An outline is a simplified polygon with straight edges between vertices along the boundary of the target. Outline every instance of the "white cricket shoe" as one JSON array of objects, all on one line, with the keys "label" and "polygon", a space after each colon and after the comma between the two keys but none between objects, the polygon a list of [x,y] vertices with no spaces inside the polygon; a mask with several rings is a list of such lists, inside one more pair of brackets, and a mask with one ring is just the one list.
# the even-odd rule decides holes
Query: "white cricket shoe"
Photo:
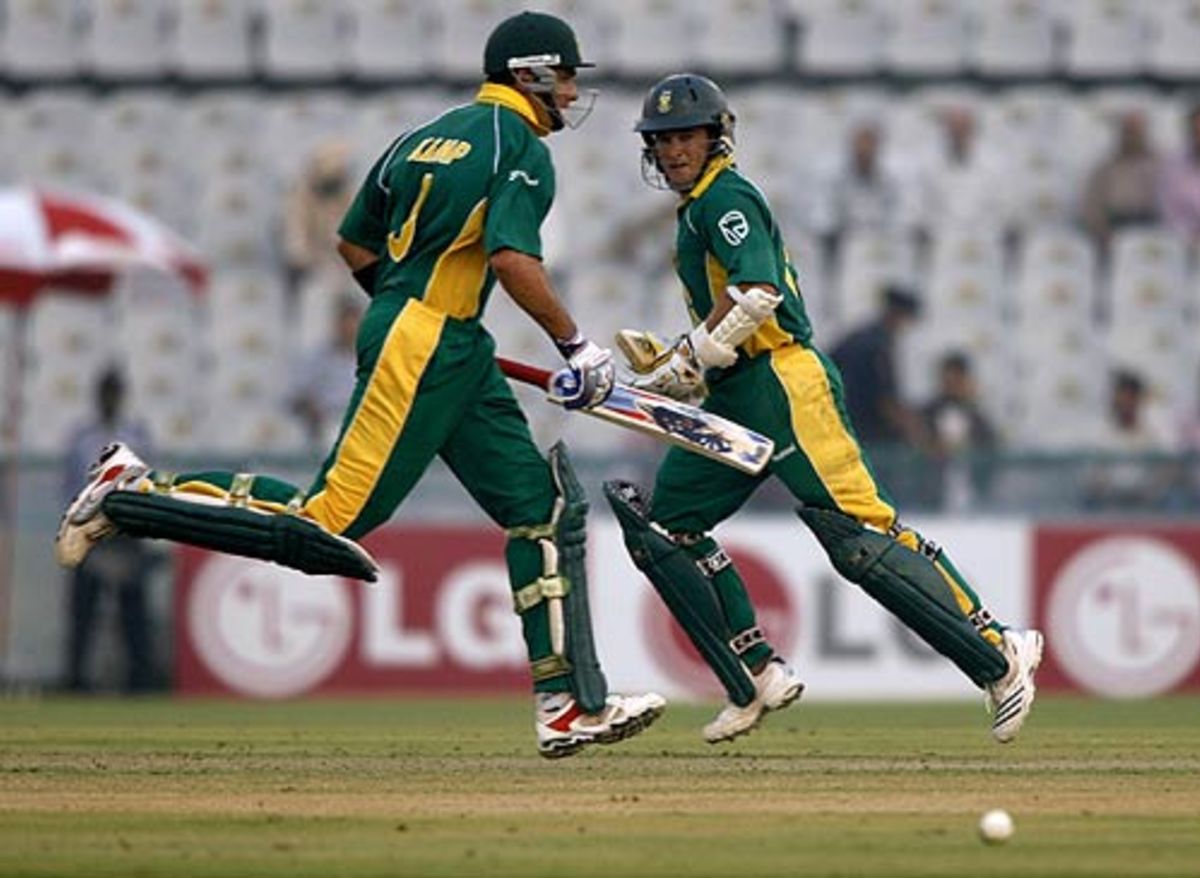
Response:
[{"label": "white cricket shoe", "polygon": [[605,709],[596,714],[586,714],[570,693],[540,693],[536,695],[536,727],[539,753],[546,758],[557,758],[572,755],[591,743],[608,744],[629,738],[648,728],[665,711],[666,701],[655,692],[628,696],[611,694],[607,697]]},{"label": "white cricket shoe", "polygon": [[1033,677],[1042,660],[1044,641],[1043,635],[1037,630],[1018,631],[1010,629],[1003,632],[1003,643],[1001,649],[1008,661],[1009,668],[1005,676],[985,688],[985,703],[992,716],[991,734],[999,743],[1007,743],[1015,738],[1031,710],[1036,690]]},{"label": "white cricket shoe", "polygon": [[753,730],[768,712],[783,709],[798,699],[804,690],[804,685],[792,667],[776,656],[753,678],[757,693],[753,702],[744,707],[729,702],[703,730],[704,739],[710,744],[731,740]]},{"label": "white cricket shoe", "polygon": [[149,471],[148,466],[123,443],[117,442],[105,447],[88,471],[88,481],[68,506],[61,519],[55,542],[56,558],[61,565],[71,568],[77,567],[96,543],[113,534],[117,529],[101,510],[102,501],[111,491],[131,488]]}]

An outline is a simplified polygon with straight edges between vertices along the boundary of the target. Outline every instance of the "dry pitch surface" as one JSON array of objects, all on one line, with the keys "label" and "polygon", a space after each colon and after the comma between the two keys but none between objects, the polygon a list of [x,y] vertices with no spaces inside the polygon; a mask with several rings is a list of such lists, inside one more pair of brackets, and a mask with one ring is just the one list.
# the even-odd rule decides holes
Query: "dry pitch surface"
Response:
[{"label": "dry pitch surface", "polygon": [[[556,876],[909,876],[1200,876],[1200,699],[1121,703],[1044,698],[1018,742],[1003,748],[990,742],[982,709],[975,705],[797,705],[737,744],[709,748],[697,732],[714,708],[673,705],[664,719],[638,739],[552,763],[535,755],[527,700],[331,701],[264,705],[183,701],[0,701],[0,875],[110,876]],[[980,812],[1005,807],[1016,819],[1016,836],[1004,846],[985,847],[974,834]]]}]

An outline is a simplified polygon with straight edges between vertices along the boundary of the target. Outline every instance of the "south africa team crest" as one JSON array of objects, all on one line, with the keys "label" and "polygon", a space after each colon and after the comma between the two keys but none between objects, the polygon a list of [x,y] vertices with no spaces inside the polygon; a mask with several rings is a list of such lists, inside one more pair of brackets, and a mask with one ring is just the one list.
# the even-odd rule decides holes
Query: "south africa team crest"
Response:
[{"label": "south africa team crest", "polygon": [[671,111],[673,104],[673,97],[672,92],[668,89],[660,93],[657,100],[657,112],[660,114],[666,114]]}]

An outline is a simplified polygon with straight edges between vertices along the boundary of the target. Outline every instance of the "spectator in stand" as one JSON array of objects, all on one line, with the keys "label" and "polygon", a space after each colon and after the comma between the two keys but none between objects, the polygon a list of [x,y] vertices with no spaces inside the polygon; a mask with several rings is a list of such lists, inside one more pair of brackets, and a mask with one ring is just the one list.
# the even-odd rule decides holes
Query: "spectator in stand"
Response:
[{"label": "spectator in stand", "polygon": [[1119,116],[1116,147],[1113,153],[1092,170],[1088,178],[1083,198],[1082,217],[1085,226],[1102,250],[1106,250],[1113,231],[1128,226],[1157,223],[1160,218],[1157,187],[1161,169],[1161,161],[1150,140],[1147,119],[1141,110],[1131,110]]},{"label": "spectator in stand", "polygon": [[940,225],[972,223],[997,225],[1002,222],[1005,214],[1004,187],[998,182],[1005,174],[998,156],[989,157],[979,146],[977,119],[973,110],[965,105],[947,107],[938,117],[944,137],[942,155],[926,169],[921,186],[922,204],[920,208],[923,225],[927,231]]},{"label": "spectator in stand", "polygon": [[286,197],[283,218],[283,250],[287,280],[288,300],[293,306],[300,290],[309,282],[326,281],[331,289],[339,289],[344,277],[344,267],[336,253],[338,226],[355,194],[349,146],[337,140],[322,143],[314,149],[300,176],[291,186]]},{"label": "spectator in stand", "polygon": [[[101,604],[106,595],[116,600],[126,664],[122,689],[129,694],[147,691],[156,685],[147,592],[147,573],[155,557],[147,542],[118,534],[100,545],[71,574],[67,632],[65,690],[77,693],[90,692],[94,684],[88,668],[101,614]],[[149,436],[143,425],[124,416],[125,382],[120,372],[111,367],[100,374],[95,386],[95,417],[91,422],[81,425],[69,440],[65,467],[64,496],[69,499],[90,479],[88,469],[96,448],[114,440],[149,445]]]},{"label": "spectator in stand", "polygon": [[842,235],[849,230],[867,228],[893,228],[900,224],[903,205],[903,189],[899,180],[882,162],[882,130],[876,122],[861,122],[852,130],[849,143],[850,149],[844,165],[831,180],[828,204],[829,218],[819,224],[829,229],[829,250],[836,250]]},{"label": "spectator in stand", "polygon": [[1088,473],[1085,486],[1086,500],[1090,505],[1118,509],[1156,508],[1168,501],[1178,481],[1178,468],[1173,460],[1154,460],[1155,456],[1176,454],[1179,449],[1176,433],[1166,412],[1152,402],[1144,377],[1133,370],[1122,368],[1114,371],[1110,379],[1110,392],[1107,410],[1093,436],[1092,449],[1106,456],[1115,455],[1117,459],[1099,461]]},{"label": "spectator in stand", "polygon": [[922,445],[924,433],[919,414],[903,400],[899,389],[896,344],[903,333],[915,323],[920,313],[920,301],[911,289],[893,284],[884,290],[882,311],[876,319],[848,334],[832,349],[832,356],[843,376],[847,407],[858,438],[869,451],[905,446],[914,447]]},{"label": "spectator in stand", "polygon": [[332,445],[354,388],[356,377],[356,342],[363,309],[357,297],[346,295],[337,299],[331,313],[331,334],[326,345],[302,357],[294,373],[294,382],[289,401],[291,411],[302,421],[309,444],[316,449]]},{"label": "spectator in stand", "polygon": [[967,508],[978,491],[985,487],[988,474],[987,460],[972,459],[972,453],[992,450],[996,444],[996,433],[979,403],[977,387],[970,358],[965,352],[955,350],[945,354],[939,364],[939,385],[935,396],[923,407],[922,415],[931,453],[938,464],[937,477],[934,484],[936,498],[947,510],[958,511]]},{"label": "spectator in stand", "polygon": [[1160,179],[1159,196],[1163,218],[1169,226],[1194,247],[1200,248],[1200,98],[1193,103],[1187,117],[1186,144],[1184,151],[1167,162]]}]

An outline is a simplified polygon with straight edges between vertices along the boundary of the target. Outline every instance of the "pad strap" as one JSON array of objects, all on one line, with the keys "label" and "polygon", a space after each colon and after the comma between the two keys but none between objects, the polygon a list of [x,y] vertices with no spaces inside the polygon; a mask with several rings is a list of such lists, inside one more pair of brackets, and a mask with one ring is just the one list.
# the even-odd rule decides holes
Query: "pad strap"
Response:
[{"label": "pad strap", "polygon": [[754,647],[758,645],[766,642],[765,634],[759,626],[754,626],[735,635],[730,642],[730,646],[737,655],[742,656]]},{"label": "pad strap", "polygon": [[517,613],[524,613],[540,604],[543,600],[565,598],[570,589],[568,582],[560,576],[555,575],[542,577],[514,592],[514,608]]}]

